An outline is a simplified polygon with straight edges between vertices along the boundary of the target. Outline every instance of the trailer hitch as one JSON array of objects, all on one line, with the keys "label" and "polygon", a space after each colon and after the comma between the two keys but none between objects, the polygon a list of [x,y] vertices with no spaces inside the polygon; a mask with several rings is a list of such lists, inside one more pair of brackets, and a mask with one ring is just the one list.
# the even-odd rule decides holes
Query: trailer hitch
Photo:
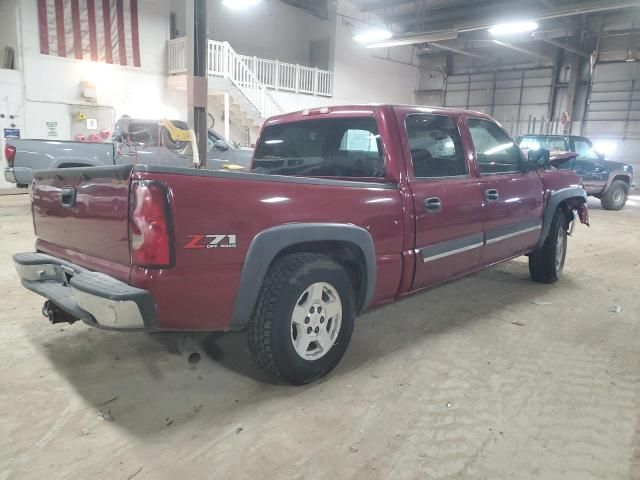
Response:
[{"label": "trailer hitch", "polygon": [[78,320],[78,319],[69,314],[54,303],[47,299],[44,304],[42,309],[42,313],[52,324],[63,323],[67,323],[72,324]]}]

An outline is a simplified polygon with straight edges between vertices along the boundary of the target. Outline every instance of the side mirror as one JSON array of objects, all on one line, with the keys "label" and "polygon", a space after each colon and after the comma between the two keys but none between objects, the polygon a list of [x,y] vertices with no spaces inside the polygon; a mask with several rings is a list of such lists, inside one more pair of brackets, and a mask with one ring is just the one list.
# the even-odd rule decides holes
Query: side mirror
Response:
[{"label": "side mirror", "polygon": [[546,149],[541,148],[536,150],[529,150],[527,154],[527,166],[531,169],[535,169],[542,168],[549,164],[550,156],[550,151]]},{"label": "side mirror", "polygon": [[214,148],[217,150],[221,151],[225,151],[229,150],[229,146],[223,141],[222,140],[218,140],[214,142]]}]

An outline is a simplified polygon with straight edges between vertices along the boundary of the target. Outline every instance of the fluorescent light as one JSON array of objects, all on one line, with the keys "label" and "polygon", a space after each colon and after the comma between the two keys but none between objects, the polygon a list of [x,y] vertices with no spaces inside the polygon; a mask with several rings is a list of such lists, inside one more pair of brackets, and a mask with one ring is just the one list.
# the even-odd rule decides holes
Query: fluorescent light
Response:
[{"label": "fluorescent light", "polygon": [[366,44],[374,42],[378,42],[390,39],[393,35],[392,32],[387,29],[383,28],[374,28],[362,32],[354,36],[353,39],[357,42]]},{"label": "fluorescent light", "polygon": [[284,140],[280,139],[270,139],[272,140],[267,140],[263,143],[268,144],[280,144],[284,142]]},{"label": "fluorescent light", "polygon": [[514,22],[499,24],[495,25],[487,30],[493,35],[506,35],[511,34],[524,33],[534,31],[538,29],[538,23],[533,21],[521,21],[519,22]]},{"label": "fluorescent light", "polygon": [[222,4],[227,7],[236,10],[240,10],[248,8],[257,5],[262,0],[223,0]]}]

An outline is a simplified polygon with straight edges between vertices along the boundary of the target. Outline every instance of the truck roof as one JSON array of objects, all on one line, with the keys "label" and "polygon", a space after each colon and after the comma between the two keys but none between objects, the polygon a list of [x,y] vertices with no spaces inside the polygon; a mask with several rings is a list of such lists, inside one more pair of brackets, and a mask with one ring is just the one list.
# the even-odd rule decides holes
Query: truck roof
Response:
[{"label": "truck roof", "polygon": [[578,135],[566,134],[520,134],[522,135],[518,135],[518,137],[552,137],[559,138],[576,137],[585,138]]},{"label": "truck roof", "polygon": [[307,109],[283,114],[271,117],[266,122],[267,125],[284,122],[296,121],[331,113],[332,117],[357,116],[370,116],[380,110],[396,108],[400,108],[418,113],[462,114],[464,113],[482,117],[491,118],[489,115],[481,112],[457,108],[404,104],[384,104],[371,103],[367,104],[358,104],[336,105]]}]

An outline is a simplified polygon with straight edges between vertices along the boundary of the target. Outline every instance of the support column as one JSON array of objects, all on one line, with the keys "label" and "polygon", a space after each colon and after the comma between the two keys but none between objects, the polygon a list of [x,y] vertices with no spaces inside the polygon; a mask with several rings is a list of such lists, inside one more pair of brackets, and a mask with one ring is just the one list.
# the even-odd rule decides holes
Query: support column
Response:
[{"label": "support column", "polygon": [[207,124],[207,107],[208,93],[207,70],[207,50],[208,46],[207,31],[207,0],[187,0],[187,52],[188,70],[187,79],[188,101],[188,119],[189,127],[195,131],[200,163],[199,168],[207,168],[207,139],[208,135]]},{"label": "support column", "polygon": [[224,95],[224,134],[225,138],[229,143],[230,139],[230,95],[225,92]]}]

